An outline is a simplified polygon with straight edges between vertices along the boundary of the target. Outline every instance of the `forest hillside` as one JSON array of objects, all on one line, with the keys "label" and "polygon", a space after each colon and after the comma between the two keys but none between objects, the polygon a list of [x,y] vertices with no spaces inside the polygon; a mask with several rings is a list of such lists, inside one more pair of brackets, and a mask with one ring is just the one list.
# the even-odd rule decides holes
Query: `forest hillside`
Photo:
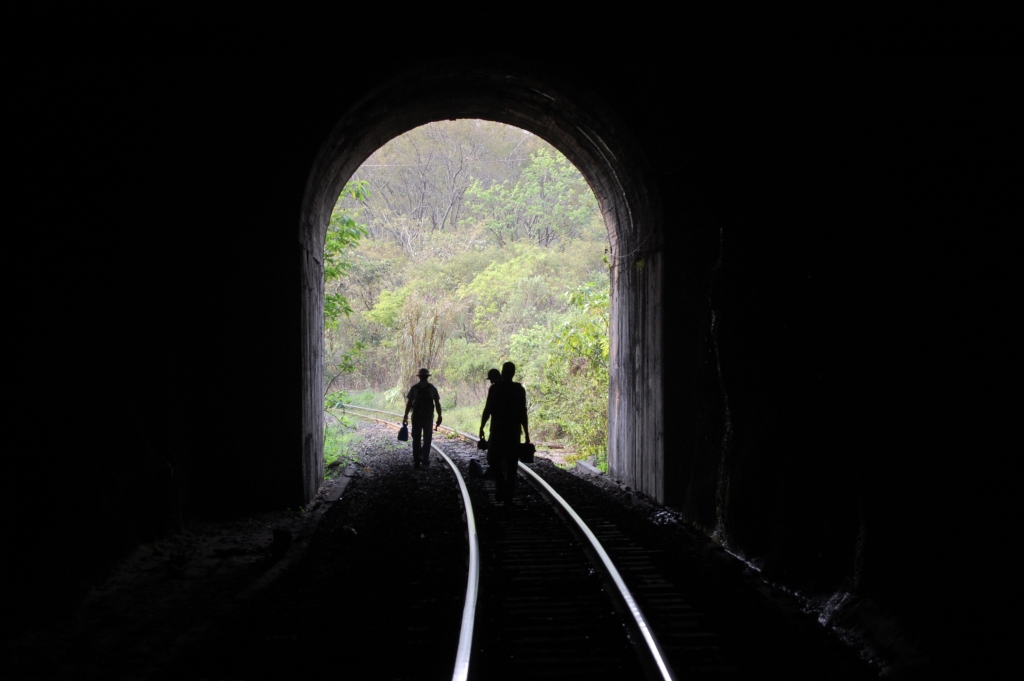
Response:
[{"label": "forest hillside", "polygon": [[[343,399],[398,408],[419,367],[429,368],[441,394],[446,424],[475,432],[487,387],[486,371],[511,359],[529,396],[532,439],[563,442],[580,455],[604,459],[607,427],[609,286],[606,230],[594,195],[579,171],[560,153],[534,134],[509,126],[477,119],[430,123],[390,141],[369,157],[346,187],[335,208],[326,244],[325,403],[330,414]],[[327,437],[327,448],[335,447],[337,438]]]}]

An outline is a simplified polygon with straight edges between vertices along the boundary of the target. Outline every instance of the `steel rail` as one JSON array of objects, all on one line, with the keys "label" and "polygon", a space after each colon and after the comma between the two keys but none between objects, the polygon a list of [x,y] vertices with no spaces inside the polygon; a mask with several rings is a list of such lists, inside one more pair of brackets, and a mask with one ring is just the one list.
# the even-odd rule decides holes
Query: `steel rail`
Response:
[{"label": "steel rail", "polygon": [[452,681],[466,681],[468,677],[472,647],[479,579],[479,551],[474,512],[465,481],[453,460],[441,449],[432,443],[431,448],[444,458],[454,473],[462,494],[466,516],[469,551],[469,570],[460,636]]},{"label": "steel rail", "polygon": [[575,522],[592,546],[618,590],[635,622],[664,681],[674,681],[674,676],[656,638],[640,608],[601,543],[584,521],[566,501],[542,478],[523,463],[518,462],[519,469],[550,495]]},{"label": "steel rail", "polygon": [[353,408],[360,409],[377,413],[385,414],[393,416],[397,416],[397,413],[371,408],[359,405],[355,405],[344,403],[343,402],[341,406],[347,409]]},{"label": "steel rail", "polygon": [[[392,412],[356,405],[341,403],[345,409],[359,409],[392,416],[400,417],[401,415],[396,412]],[[443,430],[454,433],[458,436],[467,438],[475,441],[479,439],[466,433],[461,432],[454,428],[447,426],[442,425],[435,426],[435,430]],[[391,422],[384,421],[377,419],[382,423],[384,423],[390,426],[397,427]],[[353,413],[353,415],[362,416],[359,414]]]},{"label": "steel rail", "polygon": [[[443,458],[451,468],[459,485],[464,505],[469,549],[469,562],[466,594],[459,640],[454,671],[452,681],[468,681],[479,583],[479,568],[480,564],[478,539],[473,508],[465,481],[454,461],[433,442],[430,447]],[[355,416],[372,420],[397,428],[396,424],[375,417],[354,413]],[[377,410],[369,410],[381,413],[390,413]]]},{"label": "steel rail", "polygon": [[[675,677],[665,657],[660,645],[640,607],[636,602],[617,569],[600,542],[585,522],[565,500],[542,478],[522,462],[518,462],[518,468],[534,483],[546,491],[565,511],[574,521],[590,543],[616,587],[639,630],[658,670],[663,681],[674,681]],[[450,428],[446,428],[467,439],[478,442],[479,438]],[[358,408],[398,416],[395,412],[389,412],[350,405]]]}]

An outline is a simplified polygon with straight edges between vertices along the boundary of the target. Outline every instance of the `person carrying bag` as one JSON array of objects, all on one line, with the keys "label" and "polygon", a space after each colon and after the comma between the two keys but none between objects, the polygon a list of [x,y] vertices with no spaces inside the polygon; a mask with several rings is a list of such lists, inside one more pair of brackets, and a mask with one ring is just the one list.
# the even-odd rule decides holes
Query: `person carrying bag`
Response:
[{"label": "person carrying bag", "polygon": [[[411,387],[407,395],[406,409],[403,418],[403,428],[407,426],[410,411],[412,412],[413,466],[418,469],[422,466],[429,466],[431,448],[433,411],[436,407],[437,417],[433,427],[442,425],[442,411],[438,392],[435,386],[427,380],[431,374],[427,368],[421,368],[418,373],[419,382]],[[398,439],[402,439],[400,430]]]}]

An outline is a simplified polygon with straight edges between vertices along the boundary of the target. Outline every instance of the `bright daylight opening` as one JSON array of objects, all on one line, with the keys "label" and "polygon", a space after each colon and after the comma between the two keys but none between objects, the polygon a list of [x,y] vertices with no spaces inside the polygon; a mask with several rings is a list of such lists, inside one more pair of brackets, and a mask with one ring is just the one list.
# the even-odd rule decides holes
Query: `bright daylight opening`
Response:
[{"label": "bright daylight opening", "polygon": [[487,389],[487,371],[512,360],[529,399],[530,432],[539,454],[566,466],[584,458],[607,469],[610,297],[607,231],[594,194],[581,173],[554,147],[530,132],[497,122],[463,119],[426,124],[395,138],[373,153],[347,183],[333,210],[325,243],[324,408],[325,412],[324,465],[328,477],[343,470],[356,434],[343,409],[345,402],[401,412],[418,368],[428,368],[440,393],[445,425],[476,434]]}]

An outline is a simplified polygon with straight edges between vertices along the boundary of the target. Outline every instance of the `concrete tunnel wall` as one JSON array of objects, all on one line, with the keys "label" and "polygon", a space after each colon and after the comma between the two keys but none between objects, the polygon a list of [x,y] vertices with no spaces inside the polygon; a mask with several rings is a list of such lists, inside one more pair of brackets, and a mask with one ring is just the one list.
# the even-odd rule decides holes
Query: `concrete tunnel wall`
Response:
[{"label": "concrete tunnel wall", "polygon": [[[688,520],[762,566],[768,578],[823,597],[845,590],[927,633],[941,608],[933,594],[942,569],[922,577],[918,559],[943,541],[949,516],[935,454],[951,448],[937,373],[949,334],[939,321],[960,284],[938,257],[918,257],[935,226],[951,220],[926,164],[942,169],[925,113],[938,84],[917,70],[878,73],[776,65],[702,66],[651,54],[639,40],[628,51],[593,58],[581,69],[575,53],[548,54],[542,64],[514,57],[474,57],[479,67],[449,81],[411,83],[407,57],[397,53],[354,82],[338,83],[334,66],[174,66],[93,74],[61,92],[78,103],[79,134],[61,150],[83,170],[71,200],[75,218],[54,225],[56,271],[19,297],[31,355],[53,371],[17,391],[26,407],[19,429],[54,441],[53,457],[18,457],[19,479],[44,480],[56,470],[74,480],[13,530],[39,552],[7,612],[38,612],[67,602],[135,546],[201,519],[297,505],[307,499],[318,475],[315,377],[317,241],[328,199],[364,157],[394,134],[440,116],[463,115],[503,120],[542,133],[585,171],[617,231],[611,469],[630,484],[683,511]],[[599,134],[620,165],[608,165],[570,128],[576,121]],[[45,410],[58,386],[75,394],[74,409]],[[40,139],[58,139],[65,121],[42,119]],[[602,168],[625,168],[621,193]],[[41,322],[37,310],[50,309],[60,300],[58,319]],[[556,102],[523,88],[551,86]],[[75,339],[72,359],[56,363],[70,338]],[[631,210],[636,232],[622,228]],[[519,84],[493,80],[511,72]]]},{"label": "concrete tunnel wall", "polygon": [[481,118],[503,122],[534,132],[556,146],[581,170],[597,196],[611,241],[613,308],[611,327],[611,385],[609,424],[609,472],[664,502],[661,340],[661,204],[644,155],[609,107],[587,92],[511,62],[497,62],[486,67],[453,61],[416,69],[389,81],[344,114],[317,157],[304,196],[299,238],[305,292],[303,296],[303,499],[313,496],[323,475],[322,450],[323,417],[322,402],[322,253],[327,224],[341,188],[366,157],[390,139],[427,122],[451,118]]}]

